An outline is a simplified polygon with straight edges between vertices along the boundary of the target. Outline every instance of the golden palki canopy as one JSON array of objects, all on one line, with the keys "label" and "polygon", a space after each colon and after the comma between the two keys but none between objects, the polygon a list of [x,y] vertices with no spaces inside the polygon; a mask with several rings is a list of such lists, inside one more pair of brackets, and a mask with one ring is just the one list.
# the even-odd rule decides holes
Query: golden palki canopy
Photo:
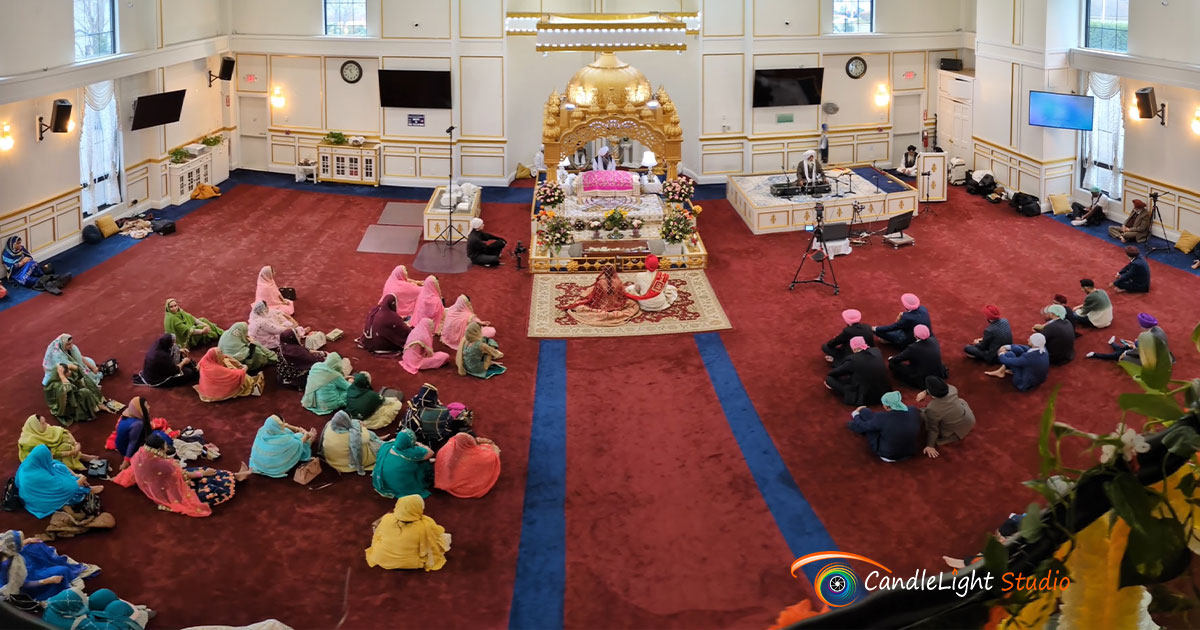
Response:
[{"label": "golden palki canopy", "polygon": [[648,148],[666,165],[668,178],[675,178],[681,156],[681,136],[680,119],[674,104],[663,87],[652,93],[651,85],[641,72],[620,60],[612,52],[603,52],[595,61],[576,72],[567,85],[565,95],[554,91],[546,102],[543,129],[546,164],[557,164],[563,155],[570,155],[586,143],[599,138],[632,138]]}]

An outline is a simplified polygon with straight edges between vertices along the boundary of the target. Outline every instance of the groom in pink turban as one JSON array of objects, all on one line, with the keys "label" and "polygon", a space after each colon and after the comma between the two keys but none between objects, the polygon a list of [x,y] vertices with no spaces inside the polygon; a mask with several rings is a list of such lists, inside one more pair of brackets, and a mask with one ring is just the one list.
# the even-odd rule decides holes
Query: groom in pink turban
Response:
[{"label": "groom in pink turban", "polygon": [[892,344],[904,348],[915,341],[914,328],[918,325],[923,325],[932,330],[931,320],[927,309],[921,305],[919,298],[915,295],[910,293],[906,293],[901,296],[901,300],[904,310],[900,313],[897,322],[884,326],[874,327],[874,335],[881,343]]},{"label": "groom in pink turban", "polygon": [[822,351],[826,361],[835,364],[839,362],[851,353],[850,340],[856,337],[862,337],[869,345],[874,338],[871,326],[862,322],[862,316],[859,310],[853,309],[846,309],[841,314],[842,318],[846,325],[839,334],[822,345]]}]

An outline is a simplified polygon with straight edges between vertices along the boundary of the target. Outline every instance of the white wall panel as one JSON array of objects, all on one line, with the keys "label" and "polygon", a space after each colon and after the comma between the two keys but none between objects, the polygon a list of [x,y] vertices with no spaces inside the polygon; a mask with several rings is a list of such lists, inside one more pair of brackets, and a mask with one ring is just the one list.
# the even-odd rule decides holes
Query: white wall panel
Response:
[{"label": "white wall panel", "polygon": [[323,10],[323,2],[315,1],[277,0],[235,0],[232,4],[233,32],[247,34],[310,35],[324,35]]},{"label": "white wall panel", "polygon": [[888,54],[861,54],[867,65],[867,72],[860,79],[852,79],[845,71],[845,67],[852,55],[826,55],[822,57],[822,64],[826,68],[823,87],[823,100],[837,102],[840,110],[835,114],[825,116],[824,121],[832,128],[889,123],[889,106],[881,107],[875,104],[875,94],[881,84],[890,90],[889,83],[890,75]]},{"label": "white wall panel", "polygon": [[[875,0],[875,33],[950,32],[960,28],[961,8],[962,0]],[[832,15],[832,0],[825,0],[830,12],[825,13],[823,8],[823,15]]]},{"label": "white wall panel", "polygon": [[0,39],[0,77],[69,64],[74,61],[73,26],[73,3],[64,1],[16,1],[3,3],[3,35]]},{"label": "white wall panel", "polygon": [[459,0],[459,36],[463,38],[499,38],[504,37],[504,13],[503,0]]},{"label": "white wall panel", "polygon": [[753,20],[755,37],[791,37],[809,35],[816,35],[820,33],[819,12],[819,0],[753,0]]},{"label": "white wall panel", "polygon": [[356,132],[360,134],[375,135],[379,133],[380,108],[379,104],[378,77],[379,61],[375,58],[353,58],[362,68],[362,78],[355,83],[347,83],[341,76],[341,66],[352,59],[339,57],[325,57],[325,71],[326,99],[325,101],[326,128],[347,133]]},{"label": "white wall panel", "polygon": [[210,68],[219,68],[219,59],[214,57],[171,66],[164,69],[164,91],[186,90],[181,116],[178,122],[164,126],[165,146],[166,150],[191,142],[197,138],[223,126],[222,117],[222,94],[218,86],[208,87],[207,74]]},{"label": "white wall panel", "polygon": [[925,89],[927,82],[926,52],[918,51],[916,52],[897,52],[892,55],[892,86],[896,91]]},{"label": "white wall panel", "polygon": [[735,36],[740,37],[744,35],[745,21],[745,14],[743,2],[730,2],[726,0],[704,0],[702,14],[702,32],[705,37]]},{"label": "white wall panel", "polygon": [[162,31],[164,45],[167,45],[211,37],[221,33],[222,0],[162,0]]},{"label": "white wall panel", "polygon": [[974,106],[973,119],[973,135],[1002,146],[1008,146],[1011,141],[1011,104],[1012,100],[1011,63],[983,57],[978,57],[975,86],[973,98]]},{"label": "white wall panel", "polygon": [[270,121],[272,126],[302,129],[319,130],[324,128],[322,113],[324,103],[322,79],[322,58],[318,56],[271,55],[269,60],[270,68],[270,92],[274,94],[274,88],[279,87],[286,102],[284,107],[278,108],[271,106]]},{"label": "white wall panel", "polygon": [[500,57],[464,57],[459,58],[460,70],[458,77],[460,88],[460,109],[461,135],[465,137],[504,137],[505,108],[504,93],[504,59]]},{"label": "white wall panel", "polygon": [[126,0],[117,4],[118,28],[118,52],[127,53],[157,48],[158,30],[158,0]]},{"label": "white wall panel", "polygon": [[702,63],[702,135],[742,132],[745,87],[747,84],[743,54],[720,54],[716,55],[704,55]]},{"label": "white wall panel", "polygon": [[382,37],[389,38],[445,39],[450,37],[450,0],[382,0],[381,5],[382,20],[381,25]]},{"label": "white wall panel", "polygon": [[268,59],[267,55],[237,53],[235,57],[235,65],[236,87],[237,91],[267,93],[270,87]]},{"label": "white wall panel", "polygon": [[1020,0],[986,0],[977,4],[976,23],[977,40],[1005,44],[1011,44],[1013,39],[1014,3]]}]

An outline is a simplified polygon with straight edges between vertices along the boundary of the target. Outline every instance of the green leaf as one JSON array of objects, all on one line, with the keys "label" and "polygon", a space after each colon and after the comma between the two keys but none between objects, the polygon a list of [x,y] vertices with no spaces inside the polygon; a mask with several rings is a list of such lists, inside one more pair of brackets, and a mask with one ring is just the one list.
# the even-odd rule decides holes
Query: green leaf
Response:
[{"label": "green leaf", "polygon": [[1200,435],[1192,427],[1182,424],[1176,424],[1163,433],[1162,442],[1172,454],[1185,458],[1191,458],[1200,448]]},{"label": "green leaf", "polygon": [[1169,352],[1164,344],[1149,331],[1145,331],[1138,335],[1137,345],[1138,353],[1142,365],[1141,378],[1148,387],[1158,391],[1164,391],[1169,384],[1172,372],[1172,365]]},{"label": "green leaf", "polygon": [[1142,366],[1125,361],[1118,361],[1118,365],[1128,373],[1133,380],[1147,392],[1156,391],[1144,383],[1142,379]]},{"label": "green leaf", "polygon": [[989,535],[986,542],[983,550],[984,564],[985,569],[994,575],[1001,575],[1008,569],[1009,559],[1009,551],[995,536]]},{"label": "green leaf", "polygon": [[1121,394],[1118,399],[1121,409],[1142,415],[1147,417],[1168,420],[1175,420],[1184,414],[1175,399],[1168,395],[1153,393],[1143,394]]},{"label": "green leaf", "polygon": [[1200,323],[1198,323],[1191,333],[1191,339],[1199,352],[1200,350]]},{"label": "green leaf", "polygon": [[1189,408],[1193,410],[1197,409],[1200,402],[1200,379],[1193,379],[1184,390],[1184,394],[1185,400]]},{"label": "green leaf", "polygon": [[1184,496],[1189,498],[1193,497],[1196,486],[1196,479],[1195,475],[1189,475],[1182,477],[1177,487]]},{"label": "green leaf", "polygon": [[1153,520],[1152,513],[1158,501],[1157,497],[1149,493],[1137,480],[1132,473],[1122,472],[1114,477],[1111,481],[1104,484],[1104,489],[1113,507],[1113,511],[1130,525],[1132,529],[1144,532],[1148,525],[1149,521]]},{"label": "green leaf", "polygon": [[1037,492],[1048,501],[1048,503],[1052,504],[1060,499],[1058,493],[1047,482],[1040,480],[1029,480],[1022,483],[1023,485],[1032,489]]},{"label": "green leaf", "polygon": [[1040,505],[1036,503],[1031,503],[1027,508],[1025,516],[1021,519],[1019,527],[1019,532],[1022,539],[1028,542],[1035,542],[1041,538],[1043,525],[1042,518],[1042,509]]},{"label": "green leaf", "polygon": [[1038,449],[1040,457],[1040,476],[1044,477],[1051,471],[1057,468],[1058,462],[1055,453],[1051,451],[1049,438],[1051,427],[1055,425],[1055,410],[1057,396],[1061,385],[1055,387],[1047,403],[1041,418],[1039,433]]},{"label": "green leaf", "polygon": [[1142,527],[1131,529],[1128,542],[1120,568],[1120,587],[1161,583],[1175,578],[1185,571],[1192,555],[1187,546],[1187,536],[1182,523],[1170,518],[1145,518]]}]

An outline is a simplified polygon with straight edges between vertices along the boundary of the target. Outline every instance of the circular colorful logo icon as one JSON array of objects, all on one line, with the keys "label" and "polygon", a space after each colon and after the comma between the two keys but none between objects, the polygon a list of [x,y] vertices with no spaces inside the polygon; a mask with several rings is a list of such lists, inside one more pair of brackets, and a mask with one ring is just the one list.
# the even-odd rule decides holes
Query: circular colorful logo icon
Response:
[{"label": "circular colorful logo icon", "polygon": [[859,584],[858,577],[849,566],[841,563],[835,563],[826,566],[819,571],[814,581],[814,585],[822,601],[831,607],[844,607],[854,602],[859,592]]}]

